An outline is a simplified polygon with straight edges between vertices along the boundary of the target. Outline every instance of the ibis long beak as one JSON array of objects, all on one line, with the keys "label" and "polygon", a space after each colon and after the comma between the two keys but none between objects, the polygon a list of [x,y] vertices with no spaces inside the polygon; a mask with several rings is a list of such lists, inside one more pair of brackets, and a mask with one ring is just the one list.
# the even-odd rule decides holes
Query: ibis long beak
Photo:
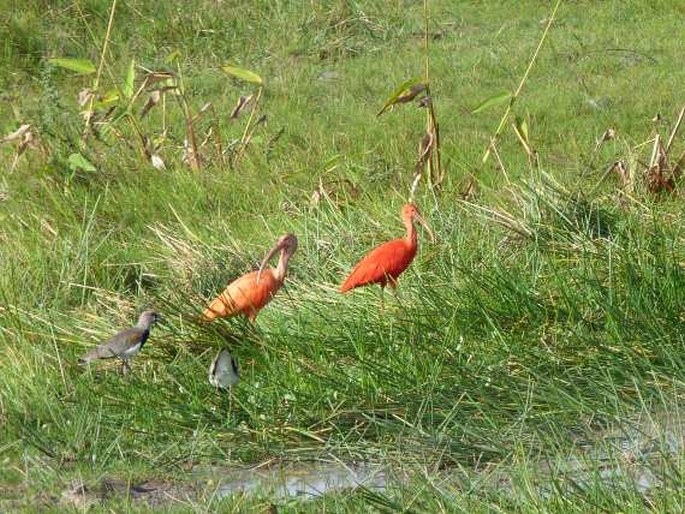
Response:
[{"label": "ibis long beak", "polygon": [[265,257],[260,266],[257,277],[257,284],[260,281],[262,272],[270,260],[278,251],[282,249],[283,243],[280,242],[270,249],[268,253]]},{"label": "ibis long beak", "polygon": [[417,212],[414,216],[417,221],[423,226],[428,233],[430,237],[431,242],[435,244],[435,237],[433,232],[423,217]]}]

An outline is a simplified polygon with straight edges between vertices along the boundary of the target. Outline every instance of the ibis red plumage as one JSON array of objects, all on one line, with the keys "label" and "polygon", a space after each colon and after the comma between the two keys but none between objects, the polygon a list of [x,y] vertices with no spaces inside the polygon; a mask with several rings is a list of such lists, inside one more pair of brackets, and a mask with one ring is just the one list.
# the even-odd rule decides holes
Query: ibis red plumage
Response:
[{"label": "ibis red plumage", "polygon": [[415,257],[417,250],[417,233],[414,224],[414,219],[423,225],[433,240],[433,234],[430,228],[413,203],[408,203],[402,207],[401,216],[406,229],[405,237],[393,240],[380,245],[372,250],[360,260],[342,284],[340,291],[344,293],[354,288],[372,284],[378,284],[383,288],[387,285],[396,288],[398,277],[405,271]]},{"label": "ibis red plumage", "polygon": [[[202,314],[202,321],[211,321],[220,317],[227,317],[242,314],[248,317],[249,321],[254,322],[258,313],[273,297],[283,284],[288,268],[289,260],[297,248],[298,242],[296,236],[292,234],[286,234],[280,238],[270,250],[264,259],[258,271],[253,271],[246,274],[229,284],[224,291],[211,302]],[[271,258],[280,250],[280,258],[276,268],[265,268]]]}]

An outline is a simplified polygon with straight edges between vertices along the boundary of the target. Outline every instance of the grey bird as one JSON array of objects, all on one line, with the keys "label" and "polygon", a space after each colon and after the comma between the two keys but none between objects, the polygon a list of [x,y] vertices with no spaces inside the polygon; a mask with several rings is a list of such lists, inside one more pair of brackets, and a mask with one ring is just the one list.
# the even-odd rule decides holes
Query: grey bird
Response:
[{"label": "grey bird", "polygon": [[127,372],[131,369],[128,360],[139,352],[149,337],[151,326],[160,319],[159,314],[150,310],[146,310],[139,317],[137,324],[133,327],[121,331],[109,339],[88,352],[79,359],[79,364],[85,365],[96,359],[120,358],[122,362],[122,374]]},{"label": "grey bird", "polygon": [[227,349],[222,349],[215,357],[210,365],[208,378],[211,385],[217,388],[226,389],[231,387],[239,382],[239,370],[236,362]]}]

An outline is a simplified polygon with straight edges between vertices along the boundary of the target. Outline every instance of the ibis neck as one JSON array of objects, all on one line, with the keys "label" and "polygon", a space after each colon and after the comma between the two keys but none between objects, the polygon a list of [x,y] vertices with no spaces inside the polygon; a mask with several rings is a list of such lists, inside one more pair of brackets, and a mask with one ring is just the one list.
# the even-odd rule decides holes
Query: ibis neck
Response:
[{"label": "ibis neck", "polygon": [[413,221],[410,217],[404,220],[406,231],[405,239],[407,243],[413,246],[417,245],[417,232],[414,225]]},{"label": "ibis neck", "polygon": [[287,271],[288,265],[289,260],[291,256],[291,254],[287,252],[282,250],[280,256],[274,275],[277,281],[283,282]]}]

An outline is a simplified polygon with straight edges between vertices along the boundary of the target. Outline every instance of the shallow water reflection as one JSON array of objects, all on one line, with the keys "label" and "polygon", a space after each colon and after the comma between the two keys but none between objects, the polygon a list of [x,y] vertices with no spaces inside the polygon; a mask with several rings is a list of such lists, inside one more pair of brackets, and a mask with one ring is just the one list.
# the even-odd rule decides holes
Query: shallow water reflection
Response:
[{"label": "shallow water reflection", "polygon": [[657,413],[644,414],[638,419],[630,421],[623,421],[620,427],[600,433],[589,439],[578,444],[578,450],[564,461],[557,462],[551,469],[572,481],[576,487],[588,488],[599,481],[603,483],[620,487],[631,486],[641,494],[647,494],[653,489],[663,485],[664,481],[660,476],[664,470],[681,459],[685,445],[685,425],[680,417],[678,407],[670,411],[661,411]]},{"label": "shallow water reflection", "polygon": [[[517,460],[518,455],[501,462],[491,462],[474,469],[450,467],[437,472],[414,461],[348,462],[322,460],[270,463],[252,466],[198,466],[187,476],[176,482],[152,479],[135,485],[128,480],[110,477],[88,485],[79,480],[71,484],[57,501],[60,505],[86,509],[91,505],[104,503],[115,497],[129,497],[133,503],[143,502],[156,507],[180,501],[205,501],[209,496],[214,500],[242,494],[267,498],[273,502],[296,499],[307,500],[364,487],[393,497],[395,488],[418,486],[423,491],[426,487],[458,503],[463,494],[504,495],[508,500],[528,502],[531,494],[544,501],[560,495],[568,497],[592,495],[599,491],[626,491],[639,493],[647,505],[657,489],[680,490],[681,469],[685,469],[685,424],[681,420],[678,408],[618,422],[614,427],[596,431],[588,430],[581,436],[576,435],[566,453],[555,452],[547,458],[543,456],[528,460]],[[0,512],[13,503],[4,503],[0,498]],[[555,438],[550,446],[558,442]]]},{"label": "shallow water reflection", "polygon": [[[531,484],[541,498],[548,498],[561,492],[588,491],[598,487],[635,490],[642,495],[648,495],[656,488],[666,485],[663,470],[666,464],[680,459],[685,448],[685,426],[672,411],[624,421],[616,428],[587,433],[583,438],[574,440],[574,447],[565,454],[556,454],[552,459],[532,460],[517,466],[493,463],[482,471],[473,470],[464,474],[454,469],[439,473],[440,490],[456,494],[471,489],[495,490],[516,496],[519,477],[532,474],[535,478]],[[280,463],[262,466],[231,468],[227,467],[199,468],[194,471],[194,478],[206,487],[211,484],[219,498],[241,493],[263,495],[275,501],[297,498],[306,499],[360,487],[386,492],[393,485],[408,484],[417,481],[417,470],[410,467],[401,471],[385,462],[367,462],[345,463],[337,461],[315,461],[311,462]]]},{"label": "shallow water reflection", "polygon": [[387,484],[387,474],[383,466],[366,463],[349,464],[338,462],[305,462],[303,463],[277,464],[266,467],[230,469],[224,468],[199,469],[194,472],[200,480],[213,480],[219,483],[216,494],[221,497],[239,493],[251,493],[258,492],[268,496],[274,500],[281,500],[289,498],[314,498],[328,493],[354,489],[362,486],[369,489],[384,490]]}]

